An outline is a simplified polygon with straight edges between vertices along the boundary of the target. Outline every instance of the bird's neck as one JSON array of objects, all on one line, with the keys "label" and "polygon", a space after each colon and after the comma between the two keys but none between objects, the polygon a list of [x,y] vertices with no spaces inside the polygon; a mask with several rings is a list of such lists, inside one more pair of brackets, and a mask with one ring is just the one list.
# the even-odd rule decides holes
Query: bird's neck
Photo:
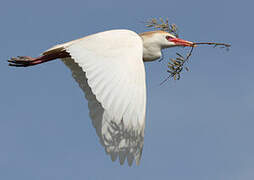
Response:
[{"label": "bird's neck", "polygon": [[142,34],[140,34],[141,37],[143,41],[143,61],[153,61],[159,59],[162,55],[162,51],[161,53],[162,47],[155,41],[154,40],[154,39],[147,37]]},{"label": "bird's neck", "polygon": [[143,44],[143,61],[153,61],[159,59],[162,55],[161,51],[161,47],[154,45],[155,46],[151,45],[147,45]]}]

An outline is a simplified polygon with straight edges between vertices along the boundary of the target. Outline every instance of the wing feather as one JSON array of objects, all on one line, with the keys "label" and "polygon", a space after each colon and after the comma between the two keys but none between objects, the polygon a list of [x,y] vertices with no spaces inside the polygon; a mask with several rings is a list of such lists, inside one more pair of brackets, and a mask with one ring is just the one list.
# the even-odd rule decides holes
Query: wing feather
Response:
[{"label": "wing feather", "polygon": [[[143,146],[145,122],[146,95],[145,76],[144,64],[142,59],[143,49],[142,39],[134,32],[127,30],[112,30],[96,34],[71,42],[57,46],[54,48],[64,48],[70,54],[71,58],[62,59],[63,61],[71,70],[74,78],[83,90],[88,101],[88,105],[90,112],[90,116],[97,133],[100,139],[101,144],[105,147],[105,151],[111,156],[113,162],[119,157],[120,164],[123,164],[127,156],[128,164],[131,165],[134,158],[139,165]],[[49,51],[55,51],[53,46]]]}]

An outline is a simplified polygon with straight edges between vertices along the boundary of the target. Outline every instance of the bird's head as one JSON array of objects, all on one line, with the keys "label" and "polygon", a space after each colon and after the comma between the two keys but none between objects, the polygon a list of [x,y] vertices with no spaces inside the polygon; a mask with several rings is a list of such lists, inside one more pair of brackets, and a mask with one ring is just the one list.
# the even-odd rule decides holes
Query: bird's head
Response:
[{"label": "bird's head", "polygon": [[178,46],[184,46],[182,47],[188,46],[190,47],[194,45],[193,42],[188,41],[175,37],[174,35],[164,31],[149,31],[151,32],[146,32],[139,34],[142,37],[143,41],[143,45],[144,49],[143,56],[144,61],[152,61],[157,59],[161,57],[161,50],[165,48],[168,48]]},{"label": "bird's head", "polygon": [[143,38],[144,42],[151,44],[156,44],[162,47],[163,48],[167,48],[177,46],[193,46],[193,42],[188,41],[175,37],[174,35],[164,31],[151,31],[149,32],[145,32],[140,34],[141,37]]}]

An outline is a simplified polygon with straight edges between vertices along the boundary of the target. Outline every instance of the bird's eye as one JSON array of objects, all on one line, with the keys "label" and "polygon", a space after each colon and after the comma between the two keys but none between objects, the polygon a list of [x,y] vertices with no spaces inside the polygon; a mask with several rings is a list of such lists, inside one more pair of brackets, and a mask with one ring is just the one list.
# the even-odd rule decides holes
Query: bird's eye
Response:
[{"label": "bird's eye", "polygon": [[166,39],[169,40],[173,39],[174,38],[170,36],[166,36]]}]

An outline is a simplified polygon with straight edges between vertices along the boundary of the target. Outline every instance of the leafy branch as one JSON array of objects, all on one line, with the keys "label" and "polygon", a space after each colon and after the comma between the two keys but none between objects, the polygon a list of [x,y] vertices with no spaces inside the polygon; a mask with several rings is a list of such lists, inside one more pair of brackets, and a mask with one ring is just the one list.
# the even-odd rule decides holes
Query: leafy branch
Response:
[{"label": "leafy branch", "polygon": [[169,70],[166,71],[169,73],[169,76],[159,84],[161,85],[167,81],[168,79],[172,78],[175,80],[179,80],[181,77],[181,75],[180,75],[183,69],[184,69],[187,71],[189,71],[189,69],[186,65],[186,63],[189,59],[193,52],[195,46],[196,48],[198,44],[199,45],[211,45],[215,47],[226,48],[228,51],[231,46],[232,45],[224,43],[206,42],[194,42],[192,47],[191,48],[190,52],[188,53],[186,57],[178,53],[175,54],[179,57],[174,58],[176,59],[170,58],[168,65]]},{"label": "leafy branch", "polygon": [[175,25],[177,24],[169,24],[169,23],[168,19],[164,20],[163,19],[163,18],[153,18],[151,19],[146,22],[144,23],[146,23],[146,27],[149,28],[157,29],[171,33],[177,37],[179,37],[179,31],[177,26]]},{"label": "leafy branch", "polygon": [[171,78],[173,78],[175,80],[179,80],[181,77],[181,73],[183,70],[184,69],[187,71],[189,71],[189,69],[186,65],[186,63],[189,59],[192,54],[194,47],[195,46],[192,46],[190,51],[186,57],[178,53],[175,54],[179,57],[174,58],[176,59],[170,58],[170,62],[169,60],[168,65],[169,70],[166,71],[170,74],[170,75],[159,84],[161,85]]}]

